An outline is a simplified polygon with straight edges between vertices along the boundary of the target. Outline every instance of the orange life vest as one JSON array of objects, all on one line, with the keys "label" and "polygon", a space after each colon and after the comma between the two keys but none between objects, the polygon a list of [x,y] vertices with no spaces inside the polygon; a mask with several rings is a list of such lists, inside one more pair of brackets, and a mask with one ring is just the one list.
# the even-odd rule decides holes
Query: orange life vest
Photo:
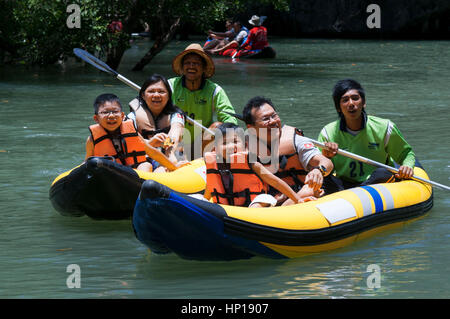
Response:
[{"label": "orange life vest", "polygon": [[240,152],[230,155],[230,163],[217,163],[216,152],[206,152],[204,156],[207,170],[207,179],[206,186],[212,197],[215,203],[238,206],[248,206],[255,197],[262,193],[267,193],[267,184],[262,181],[250,167],[248,161],[248,152]]},{"label": "orange life vest", "polygon": [[131,110],[135,112],[136,118],[136,125],[140,134],[146,139],[148,139],[159,133],[169,133],[171,126],[170,121],[171,114],[162,114],[155,120],[150,110],[146,107],[142,106],[138,98],[134,98],[129,104]]},{"label": "orange life vest", "polygon": [[294,143],[295,135],[298,134],[303,136],[303,132],[291,126],[283,125],[279,148],[279,160],[280,166],[278,171],[275,175],[284,180],[294,191],[298,191],[304,184],[305,178],[308,173],[302,165],[299,159],[297,151]]},{"label": "orange life vest", "polygon": [[[145,146],[140,139],[137,133],[132,120],[127,120],[122,122],[120,129],[120,134],[118,134],[113,136],[98,124],[91,125],[89,128],[92,138],[94,146],[94,156],[113,156],[118,163],[135,168],[140,164],[147,161]],[[113,138],[120,142],[120,148],[113,143]]]},{"label": "orange life vest", "polygon": [[[303,132],[295,127],[283,125],[279,145],[279,165],[278,169],[274,174],[278,177],[283,180],[296,192],[304,185],[305,178],[308,173],[299,161],[298,154],[295,148],[294,139],[296,134],[303,136]],[[265,165],[266,167],[270,167],[270,163]]]}]

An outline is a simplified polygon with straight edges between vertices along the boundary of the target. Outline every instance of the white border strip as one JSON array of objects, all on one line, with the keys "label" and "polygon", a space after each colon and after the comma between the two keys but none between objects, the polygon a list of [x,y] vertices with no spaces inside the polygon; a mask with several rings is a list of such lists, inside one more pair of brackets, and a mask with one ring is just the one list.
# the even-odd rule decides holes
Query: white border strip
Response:
[{"label": "white border strip", "polygon": [[369,195],[370,197],[370,194],[362,188],[357,188],[359,187],[350,189],[355,195],[357,195],[361,202],[363,209],[363,216],[366,216],[372,214],[373,212],[371,201]]},{"label": "white border strip", "polygon": [[384,198],[384,205],[385,209],[383,210],[389,210],[394,208],[394,200],[391,193],[384,185],[376,184],[374,185],[369,185],[374,188],[378,191],[378,192],[382,194]]}]

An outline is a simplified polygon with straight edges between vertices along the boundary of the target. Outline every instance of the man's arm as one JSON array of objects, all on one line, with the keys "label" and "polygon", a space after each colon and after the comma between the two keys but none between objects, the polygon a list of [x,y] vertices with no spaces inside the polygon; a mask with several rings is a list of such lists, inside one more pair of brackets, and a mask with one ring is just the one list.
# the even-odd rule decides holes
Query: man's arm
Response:
[{"label": "man's arm", "polygon": [[235,111],[227,95],[223,89],[219,86],[216,89],[215,95],[213,100],[214,102],[215,107],[217,116],[217,120],[224,123],[226,122],[231,123],[238,124],[237,119],[233,116],[225,112],[227,112],[235,114]]},{"label": "man's arm", "polygon": [[415,164],[415,154],[412,149],[412,148],[404,138],[400,131],[395,124],[391,122],[391,133],[386,149],[388,153],[396,162],[400,164],[399,173],[395,176],[402,179],[412,177],[414,172],[413,171]]},{"label": "man's arm", "polygon": [[[305,184],[308,184],[311,188],[315,190],[319,190],[322,186],[324,177],[329,175],[333,170],[334,166],[331,160],[321,154],[316,154],[318,155],[313,156],[306,167],[309,172],[306,176],[305,180]],[[324,166],[326,171],[324,173],[317,167]]]},{"label": "man's arm", "polygon": [[209,32],[209,35],[213,37],[214,38],[219,39],[228,38],[226,37],[231,37],[235,34],[234,33],[233,31],[221,32],[216,32],[213,31]]},{"label": "man's arm", "polygon": [[259,162],[251,163],[251,167],[253,170],[264,182],[273,187],[291,199],[295,203],[302,202],[297,196],[297,195],[286,182],[274,175],[268,170]]},{"label": "man's arm", "polygon": [[238,45],[238,42],[235,40],[234,40],[230,42],[229,43],[222,47],[217,49],[211,50],[212,53],[216,53],[221,52],[226,50],[232,46],[236,44]]}]

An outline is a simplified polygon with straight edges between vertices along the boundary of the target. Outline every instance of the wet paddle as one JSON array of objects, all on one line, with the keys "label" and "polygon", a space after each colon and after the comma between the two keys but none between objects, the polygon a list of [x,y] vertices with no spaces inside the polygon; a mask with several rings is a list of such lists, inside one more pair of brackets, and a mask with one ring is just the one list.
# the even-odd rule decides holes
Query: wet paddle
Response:
[{"label": "wet paddle", "polygon": [[[140,92],[141,87],[126,78],[113,69],[105,63],[96,57],[92,55],[86,51],[79,48],[74,48],[73,52],[77,56],[86,62],[90,64],[100,70],[114,76],[114,77],[131,87]],[[201,128],[210,134],[214,136],[214,132],[204,126],[191,118],[185,113],[184,114],[188,122]]]}]

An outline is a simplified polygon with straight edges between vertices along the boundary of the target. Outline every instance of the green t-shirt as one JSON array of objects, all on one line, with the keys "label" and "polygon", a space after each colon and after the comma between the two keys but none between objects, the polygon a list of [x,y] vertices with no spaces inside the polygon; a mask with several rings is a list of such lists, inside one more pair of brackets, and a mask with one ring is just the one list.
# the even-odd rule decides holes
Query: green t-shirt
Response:
[{"label": "green t-shirt", "polygon": [[[355,135],[353,135],[346,130],[345,124],[341,124],[341,120],[330,123],[323,128],[319,135],[318,140],[321,142],[334,142],[338,144],[340,149],[353,153],[390,166],[394,166],[393,161],[401,165],[405,165],[414,168],[415,160],[415,155],[411,147],[406,141],[394,123],[388,120],[368,115],[364,128]],[[331,159],[334,165],[336,176],[349,182],[360,183],[364,182],[376,168],[375,166],[363,163],[341,155],[336,155]]]},{"label": "green t-shirt", "polygon": [[[183,85],[183,77],[176,77],[169,79],[172,91],[172,100],[174,104],[187,113],[187,115],[204,126],[209,127],[214,121],[213,115],[216,113],[217,121],[224,122],[229,122],[237,124],[237,119],[234,117],[224,112],[225,111],[232,113],[236,113],[224,90],[217,84],[207,79],[205,79],[200,89],[192,92]],[[188,129],[191,137],[191,142],[194,140],[195,136],[202,132],[200,128],[186,121],[185,127]]]}]

